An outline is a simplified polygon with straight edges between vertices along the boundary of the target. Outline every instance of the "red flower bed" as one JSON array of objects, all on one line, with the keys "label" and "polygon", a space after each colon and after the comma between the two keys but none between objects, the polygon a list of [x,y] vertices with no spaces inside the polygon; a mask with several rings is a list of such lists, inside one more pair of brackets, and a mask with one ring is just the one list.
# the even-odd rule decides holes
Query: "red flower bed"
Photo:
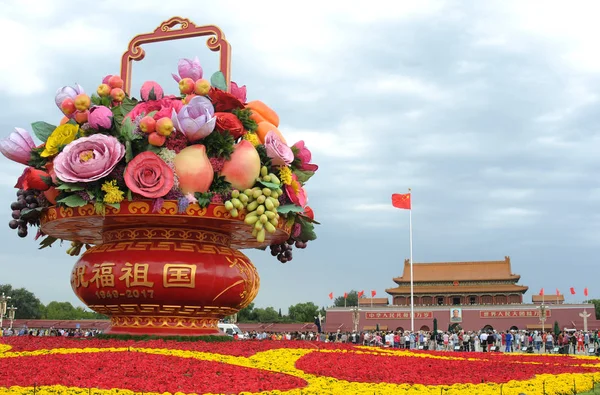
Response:
[{"label": "red flower bed", "polygon": [[[401,356],[389,356],[385,357],[380,355],[349,353],[330,353],[314,352],[301,357],[296,363],[296,367],[306,373],[332,377],[353,382],[364,382],[377,383],[382,382],[400,384],[449,385],[457,383],[479,383],[486,382],[505,383],[512,380],[525,380],[533,378],[537,374],[586,373],[597,372],[597,369],[559,364],[553,357],[531,359],[527,362],[545,362],[541,364],[525,364],[512,362],[501,357],[492,362],[488,360],[474,361],[425,358]],[[480,353],[473,357],[481,357]],[[526,363],[527,357],[522,357]]]},{"label": "red flower bed", "polygon": [[0,358],[0,385],[7,387],[13,386],[54,385],[58,384],[77,387],[109,389],[114,388],[127,389],[137,392],[150,392],[219,393],[236,394],[243,391],[257,392],[271,390],[285,390],[304,387],[307,383],[302,379],[284,374],[220,363],[186,358],[130,352],[71,354],[62,355],[58,354],[10,358]]}]

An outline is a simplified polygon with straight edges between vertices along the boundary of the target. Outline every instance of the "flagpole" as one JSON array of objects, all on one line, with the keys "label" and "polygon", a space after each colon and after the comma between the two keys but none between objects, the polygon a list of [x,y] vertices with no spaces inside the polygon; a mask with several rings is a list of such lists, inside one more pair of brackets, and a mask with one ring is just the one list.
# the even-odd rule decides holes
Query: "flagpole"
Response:
[{"label": "flagpole", "polygon": [[[412,195],[410,199],[411,204],[409,212],[409,232],[410,254],[410,288],[411,310],[411,332],[414,333],[414,294],[413,271],[413,246],[412,223]],[[408,190],[410,194],[411,192],[410,187]]]}]

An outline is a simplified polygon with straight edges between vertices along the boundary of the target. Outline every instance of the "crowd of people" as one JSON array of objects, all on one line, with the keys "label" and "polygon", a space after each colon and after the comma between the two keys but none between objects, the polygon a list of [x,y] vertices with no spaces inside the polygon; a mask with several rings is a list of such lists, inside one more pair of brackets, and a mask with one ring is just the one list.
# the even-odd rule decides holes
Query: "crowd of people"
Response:
[{"label": "crowd of people", "polygon": [[[600,342],[598,331],[564,331],[557,334],[552,332],[508,330],[503,332],[492,330],[450,332],[446,331],[438,331],[435,335],[429,331],[408,332],[388,331],[378,331],[346,332],[338,330],[337,332],[321,333],[309,332],[288,332],[284,333],[252,331],[233,335],[237,339],[243,340],[274,341],[291,341],[295,340],[308,341],[347,343],[360,345],[418,350],[489,352],[495,351],[510,352],[520,351],[524,352],[578,354],[598,353]],[[31,328],[23,327],[17,329],[9,328],[0,330],[0,336],[52,336],[75,337],[92,337],[102,332],[96,329],[85,329]]]}]

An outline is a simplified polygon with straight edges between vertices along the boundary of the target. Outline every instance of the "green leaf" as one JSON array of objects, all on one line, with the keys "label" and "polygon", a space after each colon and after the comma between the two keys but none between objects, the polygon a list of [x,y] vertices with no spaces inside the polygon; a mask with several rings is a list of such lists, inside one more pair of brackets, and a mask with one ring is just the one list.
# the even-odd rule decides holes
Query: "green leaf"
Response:
[{"label": "green leaf", "polygon": [[40,215],[40,213],[43,209],[42,207],[38,207],[34,209],[31,209],[27,208],[20,211],[20,218],[24,220],[32,219],[33,220],[38,219]]},{"label": "green leaf", "polygon": [[146,148],[146,151],[150,151],[156,153],[157,155],[160,151],[162,147],[158,147],[150,144],[148,144]]},{"label": "green leaf", "polygon": [[57,203],[62,203],[67,206],[70,207],[81,207],[87,204],[88,204],[88,202],[78,195],[73,194],[66,197],[57,201]]},{"label": "green leaf", "polygon": [[91,103],[94,105],[101,105],[102,103],[102,98],[100,97],[96,94],[92,94],[91,99]]},{"label": "green leaf", "polygon": [[154,117],[154,115],[159,111],[152,111],[146,116],[153,117]]},{"label": "green leaf", "polygon": [[128,188],[127,192],[127,196],[126,194],[127,200],[131,202],[133,200],[132,195],[131,189],[130,191]]},{"label": "green leaf", "polygon": [[303,208],[292,204],[291,204],[280,206],[277,208],[277,212],[281,214],[296,213],[303,212]]},{"label": "green leaf", "polygon": [[265,187],[270,188],[268,189],[276,190],[282,187],[281,186],[281,185],[270,182],[262,181],[257,181]]},{"label": "green leaf", "polygon": [[[77,125],[78,125],[76,121],[74,119],[70,119],[70,120],[66,122],[66,124]],[[79,132],[78,133],[79,135]]]},{"label": "green leaf", "polygon": [[315,173],[316,172],[311,171],[301,170],[297,169],[292,172],[297,176],[299,182],[302,184],[306,183]]},{"label": "green leaf", "polygon": [[205,208],[206,207],[210,204],[213,194],[214,193],[208,192],[202,193],[198,192],[197,191],[194,195],[197,200],[198,200],[198,204],[201,208]]},{"label": "green leaf", "polygon": [[95,202],[94,205],[94,209],[96,213],[96,214],[104,216],[105,214],[105,206],[103,202]]},{"label": "green leaf", "polygon": [[47,247],[51,247],[53,243],[57,241],[58,239],[52,236],[47,236],[40,242],[40,246],[39,249],[43,249]]},{"label": "green leaf", "polygon": [[101,105],[102,105],[109,108],[111,107],[112,101],[110,97],[106,96],[101,98]]},{"label": "green leaf", "polygon": [[64,183],[57,187],[58,190],[63,190],[68,192],[72,192],[81,191],[85,189],[85,188],[76,184]]},{"label": "green leaf", "polygon": [[220,71],[216,71],[211,77],[210,81],[212,86],[221,90],[225,91],[227,90],[227,86],[224,74]]},{"label": "green leaf", "polygon": [[158,99],[156,97],[155,91],[153,86],[150,91],[148,96],[148,100],[154,100]]},{"label": "green leaf", "polygon": [[38,122],[35,122],[31,124],[33,132],[34,132],[37,138],[41,141],[45,143],[46,142],[48,138],[56,128],[56,126],[47,123],[42,121]]},{"label": "green leaf", "polygon": [[53,185],[53,181],[51,177],[49,176],[42,176],[40,177],[45,184],[49,186],[51,186]]},{"label": "green leaf", "polygon": [[235,142],[233,138],[229,132],[226,131],[222,133],[217,132],[211,133],[202,140],[202,142],[206,148],[206,153],[209,158],[217,157],[221,157],[229,160],[234,149]]},{"label": "green leaf", "polygon": [[105,203],[105,204],[118,210],[120,209],[120,203]]},{"label": "green leaf", "polygon": [[304,241],[308,241],[315,240],[317,237],[315,232],[314,231],[314,227],[312,223],[310,223],[300,216],[297,216],[296,222],[297,221],[301,226],[301,231],[300,235],[295,239],[298,239]]},{"label": "green leaf", "polygon": [[121,110],[121,113],[125,116],[131,112],[134,107],[138,104],[137,100],[136,100],[132,98],[126,97],[123,101],[120,106]]},{"label": "green leaf", "polygon": [[133,153],[132,148],[131,141],[127,140],[125,143],[126,152],[125,155],[126,162],[128,162],[132,160],[133,158]]}]

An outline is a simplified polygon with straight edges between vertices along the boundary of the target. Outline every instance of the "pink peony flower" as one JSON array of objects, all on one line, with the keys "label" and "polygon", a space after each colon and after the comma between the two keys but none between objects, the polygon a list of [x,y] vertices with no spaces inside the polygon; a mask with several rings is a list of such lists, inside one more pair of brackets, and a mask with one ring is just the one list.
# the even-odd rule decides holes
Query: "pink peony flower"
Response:
[{"label": "pink peony flower", "polygon": [[156,120],[165,117],[171,117],[172,110],[179,111],[183,106],[182,101],[174,96],[168,96],[158,100],[147,101],[137,104],[127,116],[133,120],[142,114],[148,115],[150,112],[157,111],[157,113],[152,117]]},{"label": "pink peony flower", "polygon": [[33,139],[27,131],[21,128],[15,128],[15,131],[10,134],[8,138],[0,140],[0,152],[9,159],[22,164],[27,165],[30,159],[32,150],[35,146]]},{"label": "pink peony flower", "polygon": [[[140,90],[140,95],[143,101],[156,100],[160,100],[164,97],[164,93],[162,88],[157,82],[153,81],[145,81]],[[154,97],[150,99],[150,94],[153,90]]]},{"label": "pink peony flower", "polygon": [[240,87],[235,82],[231,81],[230,86],[230,93],[239,100],[243,103],[246,103],[247,97],[246,99],[247,94],[247,90],[245,85]]},{"label": "pink peony flower", "polygon": [[307,198],[306,193],[304,189],[299,182],[296,175],[292,173],[292,181],[291,185],[285,185],[285,190],[286,194],[293,204],[301,207],[305,207],[307,203]]},{"label": "pink peony flower", "polygon": [[95,106],[90,109],[88,117],[88,122],[91,127],[96,130],[105,129],[110,129],[112,125],[113,114],[111,110],[107,107],[103,106]]},{"label": "pink peony flower", "polygon": [[82,137],[68,144],[58,156],[54,160],[54,170],[58,178],[64,182],[74,183],[79,182],[88,182],[100,179],[108,175],[125,155],[125,147],[114,137],[101,134],[95,134],[88,137]]},{"label": "pink peony flower", "polygon": [[184,78],[191,78],[194,82],[202,78],[203,74],[203,70],[200,63],[199,59],[197,57],[193,60],[189,59],[180,59],[178,65],[178,71],[179,75],[171,74],[177,83]]},{"label": "pink peony flower", "polygon": [[297,166],[301,170],[305,170],[314,172],[318,170],[318,165],[309,163],[312,157],[310,150],[307,149],[303,140],[302,140],[291,146],[296,149],[295,158],[299,160],[300,164]]},{"label": "pink peony flower", "polygon": [[292,163],[294,159],[294,155],[290,147],[289,147],[280,140],[276,133],[269,131],[265,137],[264,145],[266,150],[267,157],[271,158],[273,164],[279,166],[283,166],[288,165]]},{"label": "pink peony flower", "polygon": [[57,90],[55,97],[55,101],[56,105],[60,108],[63,101],[68,98],[74,100],[76,96],[80,94],[85,93],[83,88],[79,84],[75,84],[75,87],[71,87],[67,86],[61,88]]},{"label": "pink peony flower", "polygon": [[193,142],[197,141],[209,135],[214,130],[216,123],[216,119],[213,106],[210,100],[203,96],[196,96],[178,112],[172,110],[171,118],[176,129],[187,136],[188,141]]}]

